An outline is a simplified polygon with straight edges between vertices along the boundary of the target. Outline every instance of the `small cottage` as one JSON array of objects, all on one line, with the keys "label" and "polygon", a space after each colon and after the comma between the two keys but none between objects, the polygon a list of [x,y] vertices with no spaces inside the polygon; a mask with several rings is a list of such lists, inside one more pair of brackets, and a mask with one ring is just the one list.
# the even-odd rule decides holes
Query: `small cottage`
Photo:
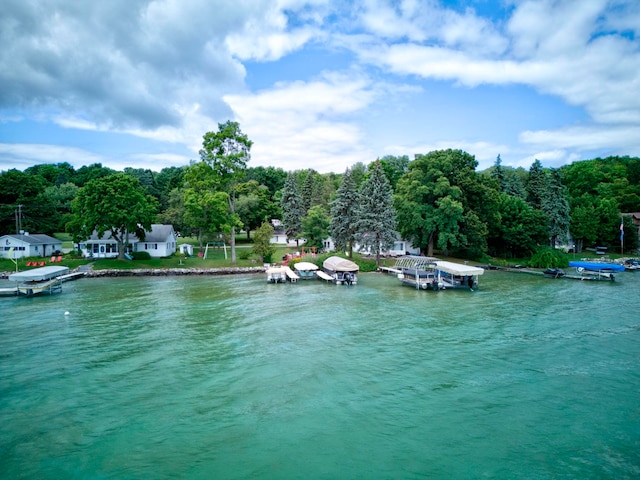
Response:
[{"label": "small cottage", "polygon": [[[171,256],[177,250],[177,236],[172,225],[153,224],[151,230],[146,232],[145,240],[141,240],[131,233],[128,238],[128,245],[126,248],[126,253],[137,252],[148,252],[151,257],[158,258]],[[78,244],[79,249],[85,257],[100,258],[114,258],[118,257],[118,246],[116,240],[113,239],[110,232],[105,232],[102,238],[98,238],[97,232],[94,232],[90,238]]]},{"label": "small cottage", "polygon": [[62,241],[45,234],[30,234],[26,232],[22,234],[11,234],[0,236],[0,257],[5,258],[11,258],[15,259],[29,257],[48,257],[62,252]]}]

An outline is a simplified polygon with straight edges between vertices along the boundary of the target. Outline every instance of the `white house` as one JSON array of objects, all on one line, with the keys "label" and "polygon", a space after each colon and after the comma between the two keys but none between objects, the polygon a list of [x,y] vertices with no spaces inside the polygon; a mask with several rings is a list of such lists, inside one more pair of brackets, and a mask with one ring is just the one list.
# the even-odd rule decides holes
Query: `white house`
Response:
[{"label": "white house", "polygon": [[48,257],[62,252],[62,241],[44,234],[30,234],[27,231],[23,234],[11,234],[0,236],[0,257],[6,258],[43,257]]},{"label": "white house", "polygon": [[[177,236],[172,225],[153,224],[150,231],[146,231],[145,240],[141,240],[131,233],[128,238],[127,253],[136,252],[148,252],[151,257],[158,258],[171,256],[177,250]],[[113,239],[110,232],[105,232],[102,238],[98,238],[97,232],[94,232],[90,238],[78,244],[78,246],[84,257],[101,258],[116,258],[118,254],[117,240]]]},{"label": "white house", "polygon": [[177,236],[172,225],[153,224],[151,231],[147,232],[144,241],[140,240],[132,245],[135,252],[148,252],[150,256],[155,258],[171,256],[177,249]]},{"label": "white house", "polygon": [[[413,247],[411,241],[403,240],[398,237],[395,242],[392,248],[386,251],[381,252],[382,255],[389,256],[401,256],[409,254],[412,255],[420,255],[420,249]],[[330,237],[323,241],[323,244],[325,251],[335,251],[335,245],[332,238]],[[354,246],[354,251],[366,254],[369,254],[369,252],[356,243]]]}]

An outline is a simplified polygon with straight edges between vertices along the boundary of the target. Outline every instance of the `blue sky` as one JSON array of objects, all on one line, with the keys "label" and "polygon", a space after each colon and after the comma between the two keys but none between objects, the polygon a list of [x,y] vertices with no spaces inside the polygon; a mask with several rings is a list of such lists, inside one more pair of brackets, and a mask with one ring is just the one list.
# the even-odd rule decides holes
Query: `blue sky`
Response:
[{"label": "blue sky", "polygon": [[93,2],[29,0],[3,0],[0,27],[0,170],[67,161],[76,167],[98,162],[120,171],[127,166],[157,170],[197,160],[203,135],[227,120],[235,120],[254,143],[250,166],[275,166],[290,171],[304,168],[340,173],[357,162],[367,163],[386,155],[413,155],[443,148],[460,148],[476,156],[479,171],[492,165],[499,153],[504,165],[527,168],[538,158],[547,168],[599,156],[640,154],[640,4],[635,0],[438,1],[434,0],[256,0],[244,2],[221,0],[157,0]]}]

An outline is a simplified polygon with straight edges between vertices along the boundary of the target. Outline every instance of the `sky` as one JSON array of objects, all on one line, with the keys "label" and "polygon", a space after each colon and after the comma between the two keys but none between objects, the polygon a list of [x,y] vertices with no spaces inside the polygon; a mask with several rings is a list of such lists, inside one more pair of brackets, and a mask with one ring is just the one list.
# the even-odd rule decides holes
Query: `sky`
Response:
[{"label": "sky", "polygon": [[550,169],[581,160],[612,155],[640,156],[640,2],[634,0],[137,0],[82,1],[72,0],[1,0],[0,31],[0,171],[46,163],[67,162],[77,168],[95,163],[119,170],[129,167],[159,170],[198,161],[203,135],[232,119],[253,142],[249,167],[271,166],[290,171],[311,168],[321,173],[339,173],[359,162],[366,164],[387,155],[415,155],[446,148],[461,149],[475,156],[479,172],[494,164],[499,154],[503,165],[528,169],[536,159]]}]

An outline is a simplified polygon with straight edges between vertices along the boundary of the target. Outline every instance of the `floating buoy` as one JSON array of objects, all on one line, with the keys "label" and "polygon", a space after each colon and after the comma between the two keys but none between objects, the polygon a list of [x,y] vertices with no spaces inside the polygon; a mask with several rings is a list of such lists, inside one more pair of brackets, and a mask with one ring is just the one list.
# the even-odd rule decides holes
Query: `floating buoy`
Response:
[{"label": "floating buoy", "polygon": [[65,311],[64,314],[65,316],[70,315],[70,312],[69,311]]}]

